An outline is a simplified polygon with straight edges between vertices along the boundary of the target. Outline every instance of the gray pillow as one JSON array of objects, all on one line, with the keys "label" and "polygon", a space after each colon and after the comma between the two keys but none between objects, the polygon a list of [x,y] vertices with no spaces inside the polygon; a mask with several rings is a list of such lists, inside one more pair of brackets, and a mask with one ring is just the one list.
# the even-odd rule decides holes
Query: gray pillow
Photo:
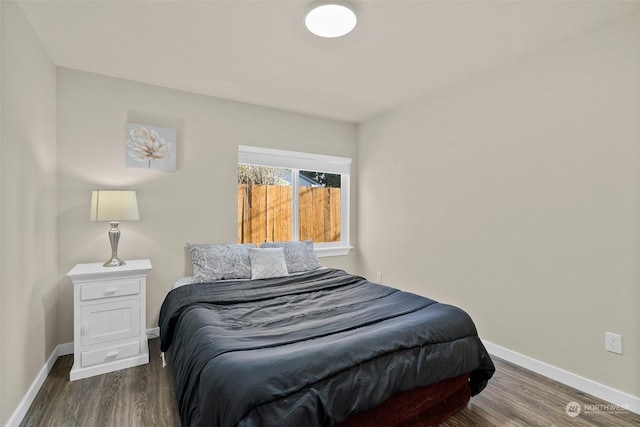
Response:
[{"label": "gray pillow", "polygon": [[258,249],[250,248],[248,251],[251,264],[251,280],[258,279],[280,277],[288,276],[288,272],[283,248],[264,248]]},{"label": "gray pillow", "polygon": [[233,244],[229,245],[207,244],[193,244],[188,246],[188,250],[191,256],[193,267],[193,276],[195,281],[200,282],[205,282],[228,279],[251,279],[251,266],[248,253],[248,248],[255,248],[255,244]]},{"label": "gray pillow", "polygon": [[305,240],[307,241],[289,242],[268,242],[264,243],[259,247],[264,248],[283,248],[287,268],[289,273],[292,273],[315,270],[323,267],[318,260],[314,249],[312,240]]}]

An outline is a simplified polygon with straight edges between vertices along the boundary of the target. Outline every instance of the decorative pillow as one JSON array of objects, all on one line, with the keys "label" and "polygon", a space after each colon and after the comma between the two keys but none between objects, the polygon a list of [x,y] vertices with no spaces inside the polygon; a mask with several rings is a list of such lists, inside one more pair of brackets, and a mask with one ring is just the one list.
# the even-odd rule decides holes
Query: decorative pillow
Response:
[{"label": "decorative pillow", "polygon": [[236,244],[228,245],[206,244],[196,244],[187,246],[192,259],[193,267],[193,277],[196,282],[206,282],[227,279],[251,279],[251,266],[248,253],[248,248],[255,248],[255,244]]},{"label": "decorative pillow", "polygon": [[194,282],[205,282],[221,280],[222,278],[222,271],[220,265],[219,259],[217,258],[213,249],[213,245],[200,244],[198,245],[188,245],[187,249],[191,257],[193,268],[193,276]]},{"label": "decorative pillow", "polygon": [[251,279],[258,279],[288,276],[288,272],[283,248],[265,248],[261,249],[248,249],[251,266]]},{"label": "decorative pillow", "polygon": [[312,240],[305,240],[307,241],[291,242],[268,242],[264,243],[259,247],[264,248],[283,248],[287,267],[289,273],[292,273],[315,270],[323,267],[318,260],[314,249]]}]

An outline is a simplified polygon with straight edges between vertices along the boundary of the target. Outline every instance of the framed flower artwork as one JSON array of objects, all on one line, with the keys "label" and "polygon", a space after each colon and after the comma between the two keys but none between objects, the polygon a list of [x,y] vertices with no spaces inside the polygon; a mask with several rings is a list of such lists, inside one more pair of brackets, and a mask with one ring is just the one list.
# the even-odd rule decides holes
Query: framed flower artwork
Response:
[{"label": "framed flower artwork", "polygon": [[135,123],[127,123],[126,130],[125,155],[126,159],[126,167],[130,167],[161,170],[166,171],[176,171],[176,150],[177,130],[173,128],[167,128]]}]

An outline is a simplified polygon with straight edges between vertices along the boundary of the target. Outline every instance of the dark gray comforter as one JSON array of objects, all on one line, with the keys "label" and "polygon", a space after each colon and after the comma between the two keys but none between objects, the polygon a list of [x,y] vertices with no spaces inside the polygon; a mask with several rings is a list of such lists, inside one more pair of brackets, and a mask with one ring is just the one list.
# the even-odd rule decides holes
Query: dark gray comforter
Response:
[{"label": "dark gray comforter", "polygon": [[493,374],[494,367],[478,336],[473,322],[464,311],[429,299],[370,282],[340,270],[324,269],[292,277],[183,286],[172,290],[165,299],[160,312],[161,350],[165,351],[172,347],[172,363],[181,418],[184,426],[310,426],[333,425],[352,414],[379,405],[396,392],[431,384],[469,372],[472,395],[479,393]]}]

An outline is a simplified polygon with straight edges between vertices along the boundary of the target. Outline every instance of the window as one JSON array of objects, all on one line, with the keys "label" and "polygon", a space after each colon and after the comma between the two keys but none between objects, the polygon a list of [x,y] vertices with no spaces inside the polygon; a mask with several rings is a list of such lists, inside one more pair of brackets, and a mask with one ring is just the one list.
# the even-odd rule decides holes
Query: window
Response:
[{"label": "window", "polygon": [[294,241],[312,239],[319,256],[345,255],[350,251],[349,240],[349,176],[351,159],[345,158],[244,146],[238,146],[238,243],[254,243],[258,245],[266,241]]}]

